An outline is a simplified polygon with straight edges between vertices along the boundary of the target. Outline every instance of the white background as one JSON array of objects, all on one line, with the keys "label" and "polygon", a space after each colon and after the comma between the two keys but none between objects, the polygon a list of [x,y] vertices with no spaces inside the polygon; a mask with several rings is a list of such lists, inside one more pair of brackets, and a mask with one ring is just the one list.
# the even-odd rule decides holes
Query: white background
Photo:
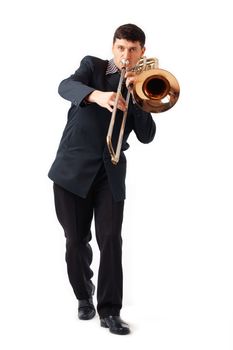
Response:
[{"label": "white background", "polygon": [[[232,212],[233,197],[232,134],[232,61],[232,13],[229,1],[170,1],[127,2],[93,1],[9,1],[2,2],[0,11],[1,39],[1,126],[0,130],[1,154],[1,231],[0,253],[1,287],[0,309],[2,349],[77,349],[85,345],[86,350],[99,346],[103,349],[132,349],[136,346],[145,348],[145,342],[150,341],[150,348],[161,350],[212,349],[227,350],[233,348],[233,290],[232,269],[233,265]],[[129,22],[142,26],[147,35],[147,55],[159,57],[160,67],[170,71],[178,78],[181,88],[180,99],[175,107],[164,114],[154,116],[157,126],[157,136],[150,145],[139,144],[132,134],[129,141],[131,147],[128,152],[127,197],[123,230],[124,248],[124,307],[121,315],[131,325],[132,334],[126,337],[115,336],[99,326],[98,317],[86,323],[77,320],[77,304],[67,278],[64,257],[65,242],[62,229],[56,219],[53,203],[52,183],[46,176],[54,157],[66,120],[69,103],[57,96],[58,83],[76,70],[82,57],[87,54],[95,55],[104,59],[111,58],[112,35],[117,26]],[[98,254],[93,231],[93,239],[95,282],[98,263]]]}]

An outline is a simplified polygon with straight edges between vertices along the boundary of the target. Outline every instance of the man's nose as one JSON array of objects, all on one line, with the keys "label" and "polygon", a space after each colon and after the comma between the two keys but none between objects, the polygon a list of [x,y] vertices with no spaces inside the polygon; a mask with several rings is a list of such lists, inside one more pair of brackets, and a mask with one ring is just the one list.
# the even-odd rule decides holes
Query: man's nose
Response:
[{"label": "man's nose", "polygon": [[124,55],[127,60],[130,56],[130,51],[126,49]]},{"label": "man's nose", "polygon": [[129,51],[125,51],[123,55],[123,59],[126,63],[128,60],[128,64],[130,59],[130,55]]}]

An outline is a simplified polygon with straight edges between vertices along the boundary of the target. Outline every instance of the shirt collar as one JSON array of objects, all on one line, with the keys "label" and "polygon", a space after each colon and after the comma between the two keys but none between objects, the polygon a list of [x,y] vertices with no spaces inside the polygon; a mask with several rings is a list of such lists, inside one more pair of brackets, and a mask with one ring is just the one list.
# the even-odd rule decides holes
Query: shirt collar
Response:
[{"label": "shirt collar", "polygon": [[111,59],[108,63],[108,65],[106,71],[106,75],[113,74],[117,72],[119,72],[119,70],[117,66],[115,64],[113,59]]}]

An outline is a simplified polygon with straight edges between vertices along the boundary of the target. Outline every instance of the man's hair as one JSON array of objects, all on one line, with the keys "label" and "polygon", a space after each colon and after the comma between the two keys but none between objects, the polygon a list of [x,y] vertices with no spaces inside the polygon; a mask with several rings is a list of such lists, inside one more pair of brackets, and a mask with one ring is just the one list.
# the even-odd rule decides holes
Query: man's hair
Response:
[{"label": "man's hair", "polygon": [[145,38],[146,40],[145,33],[139,27],[133,24],[124,24],[126,25],[122,25],[116,29],[116,30],[113,37],[113,44],[115,43],[116,39],[125,39],[125,40],[134,42],[139,41],[141,47],[143,48],[145,44]]}]

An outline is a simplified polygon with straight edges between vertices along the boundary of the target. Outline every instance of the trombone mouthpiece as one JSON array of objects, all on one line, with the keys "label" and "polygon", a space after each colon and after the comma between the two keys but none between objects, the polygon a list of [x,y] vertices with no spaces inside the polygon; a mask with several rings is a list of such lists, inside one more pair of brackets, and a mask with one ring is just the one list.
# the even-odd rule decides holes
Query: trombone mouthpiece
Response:
[{"label": "trombone mouthpiece", "polygon": [[121,62],[123,66],[125,66],[129,64],[129,60],[123,59],[122,58]]}]

